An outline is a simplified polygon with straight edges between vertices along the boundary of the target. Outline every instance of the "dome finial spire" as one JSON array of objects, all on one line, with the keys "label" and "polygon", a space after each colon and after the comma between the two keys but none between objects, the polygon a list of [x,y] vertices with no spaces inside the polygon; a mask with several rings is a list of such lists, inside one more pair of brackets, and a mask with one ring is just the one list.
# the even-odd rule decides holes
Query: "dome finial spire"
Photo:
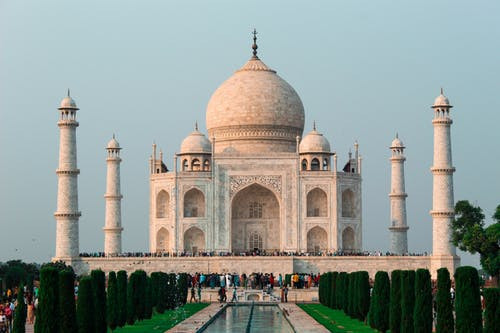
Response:
[{"label": "dome finial spire", "polygon": [[314,119],[313,124],[313,130],[316,131],[316,122]]},{"label": "dome finial spire", "polygon": [[70,97],[70,90],[68,87],[67,92],[67,96]]},{"label": "dome finial spire", "polygon": [[257,55],[257,51],[258,47],[256,42],[257,40],[257,32],[255,28],[254,29],[252,33],[253,35],[253,43],[252,47],[253,51],[253,58],[258,58]]},{"label": "dome finial spire", "polygon": [[198,131],[198,123],[196,119],[195,124],[195,130]]},{"label": "dome finial spire", "polygon": [[396,138],[398,138],[398,132],[396,132]]},{"label": "dome finial spire", "polygon": [[444,92],[442,86],[440,89],[440,94],[443,95],[444,95]]}]

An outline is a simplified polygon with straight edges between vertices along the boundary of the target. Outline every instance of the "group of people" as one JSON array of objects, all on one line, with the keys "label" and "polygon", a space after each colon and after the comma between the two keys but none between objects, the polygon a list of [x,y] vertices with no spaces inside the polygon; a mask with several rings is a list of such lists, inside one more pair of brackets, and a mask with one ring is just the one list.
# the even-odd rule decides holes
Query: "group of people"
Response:
[{"label": "group of people", "polygon": [[38,300],[38,288],[34,287],[32,292],[25,287],[22,291],[17,288],[12,289],[8,289],[0,295],[0,333],[8,333],[12,332],[14,318],[17,306],[18,306],[18,294],[20,291],[23,295],[23,300],[26,306],[26,322],[29,324],[34,324],[35,316],[35,310]]}]

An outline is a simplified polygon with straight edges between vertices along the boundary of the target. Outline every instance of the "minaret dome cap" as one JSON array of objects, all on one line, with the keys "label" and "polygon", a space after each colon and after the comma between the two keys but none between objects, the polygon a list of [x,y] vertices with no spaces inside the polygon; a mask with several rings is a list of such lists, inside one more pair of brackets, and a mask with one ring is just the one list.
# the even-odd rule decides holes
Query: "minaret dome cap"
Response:
[{"label": "minaret dome cap", "polygon": [[68,88],[68,91],[67,96],[63,98],[60,104],[59,109],[73,109],[78,110],[76,103],[72,97],[70,96],[70,92]]},{"label": "minaret dome cap", "polygon": [[107,149],[121,149],[121,148],[117,140],[116,140],[114,135],[113,134],[113,138],[109,141],[107,145]]},{"label": "minaret dome cap", "polygon": [[441,87],[441,92],[439,96],[437,97],[436,98],[433,105],[433,108],[440,107],[452,107],[450,104],[449,99],[445,96],[442,88]]}]

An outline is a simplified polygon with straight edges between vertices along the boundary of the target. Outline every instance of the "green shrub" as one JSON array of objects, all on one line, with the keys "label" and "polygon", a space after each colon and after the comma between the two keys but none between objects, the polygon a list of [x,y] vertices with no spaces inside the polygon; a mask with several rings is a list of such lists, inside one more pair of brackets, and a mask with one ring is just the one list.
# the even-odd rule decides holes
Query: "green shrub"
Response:
[{"label": "green shrub", "polygon": [[135,292],[137,285],[138,277],[135,271],[130,276],[128,280],[127,289],[127,324],[132,325],[134,324],[137,319],[136,301],[134,297],[136,293]]},{"label": "green shrub", "polygon": [[336,282],[336,291],[335,295],[336,303],[336,308],[340,310],[344,310],[343,304],[344,286],[345,272],[341,272],[337,275]]},{"label": "green shrub", "polygon": [[402,270],[394,270],[391,274],[390,304],[389,311],[389,328],[392,333],[399,333],[401,330],[401,278]]},{"label": "green shrub", "polygon": [[168,276],[166,273],[160,272],[158,274],[158,300],[156,310],[158,313],[163,314],[167,308],[168,286]]},{"label": "green shrub", "polygon": [[432,333],[433,316],[432,307],[432,294],[431,277],[429,271],[426,269],[417,269],[415,277],[415,301],[413,318],[414,322],[414,333]]},{"label": "green shrub", "polygon": [[326,279],[326,273],[324,273],[320,275],[318,294],[319,302],[323,305],[325,305],[325,297]]},{"label": "green shrub", "polygon": [[[25,333],[26,320],[27,312],[26,305],[24,301],[23,292],[24,288],[22,284],[19,287],[17,297],[17,305],[15,309],[13,327],[13,333]],[[0,282],[1,284],[1,279]]]},{"label": "green shrub", "polygon": [[414,287],[415,283],[415,271],[402,271],[401,276],[401,333],[413,333],[413,317],[415,297]]},{"label": "green shrub", "polygon": [[146,282],[145,301],[145,311],[144,315],[145,319],[151,319],[153,311],[152,306],[153,308],[152,301],[152,284],[151,279],[150,277],[146,277]]},{"label": "green shrub", "polygon": [[53,267],[48,266],[41,269],[40,274],[40,286],[38,306],[35,324],[35,331],[38,333],[55,333],[59,332],[59,297],[58,293],[59,289],[58,285],[59,283],[59,270]]},{"label": "green shrub", "polygon": [[450,274],[447,268],[440,268],[437,272],[437,283],[436,306],[437,315],[436,322],[436,331],[440,333],[454,333],[454,329],[453,306],[450,292],[451,286]]},{"label": "green shrub", "polygon": [[467,266],[457,268],[455,275],[456,294],[455,303],[456,325],[456,333],[478,333],[482,332],[482,320],[481,305],[479,287],[479,279],[477,270],[473,267]]},{"label": "green shrub", "polygon": [[74,272],[70,270],[64,270],[59,272],[59,299],[60,327],[60,331],[66,333],[76,333],[78,329],[76,314],[76,308],[74,292]]},{"label": "green shrub", "polygon": [[179,306],[181,306],[185,305],[187,301],[188,291],[188,275],[185,273],[181,273],[179,274],[178,285],[178,293],[179,297],[178,302],[177,302]]},{"label": "green shrub", "polygon": [[92,282],[91,277],[85,276],[80,279],[78,294],[77,309],[77,313],[78,333],[84,333],[95,332],[94,305],[92,286]]},{"label": "green shrub", "polygon": [[347,312],[346,314],[350,316],[352,318],[356,318],[356,299],[355,295],[356,287],[356,272],[353,272],[348,275],[348,289]]},{"label": "green shrub", "polygon": [[337,280],[338,272],[332,272],[330,284],[330,298],[329,307],[333,309],[336,309],[337,307],[336,299],[337,285]]},{"label": "green shrub", "polygon": [[94,300],[94,309],[95,331],[97,333],[106,333],[107,331],[106,301],[105,278],[105,273],[101,269],[97,270],[91,270],[92,287]]},{"label": "green shrub", "polygon": [[112,331],[115,330],[118,325],[118,317],[119,313],[118,304],[118,294],[117,277],[115,272],[111,271],[108,276],[107,299],[107,325]]},{"label": "green shrub", "polygon": [[361,271],[356,274],[358,274],[357,280],[356,295],[358,299],[356,303],[357,303],[357,309],[358,317],[361,321],[365,321],[370,307],[370,290],[369,275],[367,271]]},{"label": "green shrub", "polygon": [[372,328],[376,329],[380,332],[386,332],[389,328],[389,319],[390,297],[390,285],[388,273],[384,271],[378,271],[375,276],[375,281],[372,294],[369,313],[369,323]]},{"label": "green shrub", "polygon": [[500,297],[500,289],[496,288],[484,288],[483,291],[483,295],[485,302],[485,318],[484,333],[497,333],[500,328],[500,311],[499,307]]},{"label": "green shrub", "polygon": [[123,327],[127,321],[127,275],[126,271],[120,270],[117,275],[117,300],[118,304],[117,309],[117,327]]}]

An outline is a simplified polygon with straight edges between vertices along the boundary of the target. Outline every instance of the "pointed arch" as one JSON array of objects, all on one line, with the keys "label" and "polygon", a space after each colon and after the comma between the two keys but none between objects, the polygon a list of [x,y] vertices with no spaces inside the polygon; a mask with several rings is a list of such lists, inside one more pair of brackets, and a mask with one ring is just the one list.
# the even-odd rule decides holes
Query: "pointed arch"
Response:
[{"label": "pointed arch", "polygon": [[210,161],[207,159],[205,159],[203,163],[203,171],[210,171]]},{"label": "pointed arch", "polygon": [[347,189],[342,192],[342,217],[347,217],[352,218],[356,217],[355,210],[355,203],[354,194],[352,190],[351,189]]},{"label": "pointed arch", "polygon": [[328,246],[328,240],[327,233],[322,227],[316,226],[308,231],[307,236],[307,251],[311,253],[316,253],[327,250]]},{"label": "pointed arch", "polygon": [[201,171],[201,163],[199,159],[196,158],[191,161],[191,171]]},{"label": "pointed arch", "polygon": [[317,158],[313,158],[311,162],[311,171],[317,171],[321,170],[320,165],[320,163],[318,159]]},{"label": "pointed arch", "polygon": [[187,159],[184,159],[182,163],[182,171],[188,171],[189,169],[189,164]]},{"label": "pointed arch", "polygon": [[342,235],[342,249],[345,251],[350,251],[355,250],[355,235],[354,231],[351,227],[347,227],[343,230]]},{"label": "pointed arch", "polygon": [[306,203],[307,207],[306,211],[307,217],[326,217],[328,209],[328,202],[327,195],[321,188],[315,188],[307,193]]},{"label": "pointed arch", "polygon": [[169,194],[164,190],[162,190],[157,194],[156,201],[156,217],[159,218],[167,218],[169,214],[170,198]]},{"label": "pointed arch", "polygon": [[308,164],[307,159],[303,159],[301,163],[302,169],[304,171],[306,171],[308,166]]},{"label": "pointed arch", "polygon": [[158,230],[158,231],[156,235],[156,251],[159,252],[165,252],[169,251],[169,232],[163,227]]},{"label": "pointed arch", "polygon": [[205,236],[203,231],[197,227],[192,227],[185,231],[184,236],[184,251],[193,253],[194,255],[200,251],[205,251]]},{"label": "pointed arch", "polygon": [[205,196],[198,188],[193,188],[185,193],[184,198],[184,217],[205,217]]}]

